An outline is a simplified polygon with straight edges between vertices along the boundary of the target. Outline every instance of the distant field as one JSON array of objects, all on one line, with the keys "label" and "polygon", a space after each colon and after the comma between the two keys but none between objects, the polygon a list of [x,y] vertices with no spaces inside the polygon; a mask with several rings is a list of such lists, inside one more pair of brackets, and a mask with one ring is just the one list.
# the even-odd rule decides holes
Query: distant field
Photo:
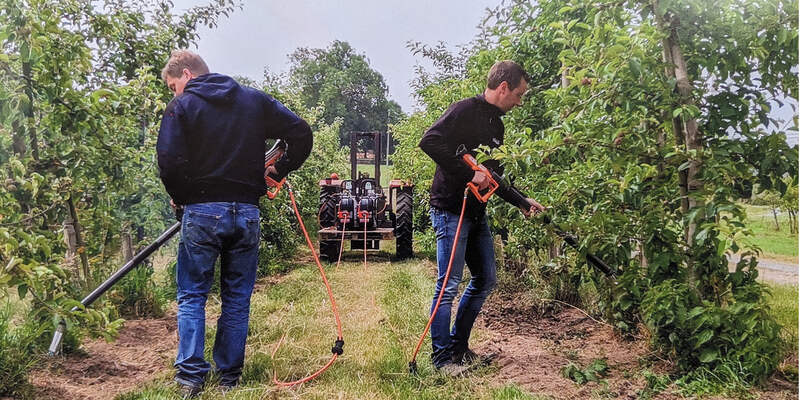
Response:
[{"label": "distant field", "polygon": [[790,233],[789,220],[788,215],[784,213],[778,215],[778,223],[780,230],[776,229],[775,219],[770,208],[766,206],[752,206],[748,205],[746,208],[748,217],[747,221],[747,225],[754,233],[754,243],[762,249],[765,257],[776,259],[789,262],[798,262],[798,235]]},{"label": "distant field", "polygon": [[[380,185],[383,187],[387,187],[389,182],[392,177],[392,166],[387,166],[383,164],[380,169],[381,175]],[[362,173],[368,173],[370,177],[374,177],[375,168],[373,164],[358,164],[358,171]],[[349,169],[346,174],[349,175]]]}]

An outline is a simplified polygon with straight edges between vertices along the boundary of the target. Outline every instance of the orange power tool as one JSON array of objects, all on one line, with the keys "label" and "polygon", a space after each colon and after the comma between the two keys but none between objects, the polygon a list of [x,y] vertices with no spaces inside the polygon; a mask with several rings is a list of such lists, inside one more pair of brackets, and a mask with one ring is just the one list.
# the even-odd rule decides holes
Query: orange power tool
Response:
[{"label": "orange power tool", "polygon": [[478,164],[477,160],[470,153],[463,153],[461,156],[464,161],[472,170],[483,173],[488,177],[489,183],[489,188],[482,193],[477,185],[469,181],[467,185],[477,199],[483,203],[487,202],[491,195],[501,186],[492,174],[495,174],[482,164]]},{"label": "orange power tool", "polygon": [[271,149],[265,153],[265,171],[264,176],[266,184],[274,189],[266,193],[269,199],[271,200],[275,198],[285,182],[285,177],[278,181],[276,177],[267,173],[267,168],[274,165],[283,155],[285,153],[286,143],[278,139]]}]

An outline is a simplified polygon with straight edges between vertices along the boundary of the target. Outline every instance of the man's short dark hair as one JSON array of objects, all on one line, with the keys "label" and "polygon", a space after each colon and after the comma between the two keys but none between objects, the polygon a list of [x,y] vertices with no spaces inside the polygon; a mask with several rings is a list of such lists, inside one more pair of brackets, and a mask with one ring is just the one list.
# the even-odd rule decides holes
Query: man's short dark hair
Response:
[{"label": "man's short dark hair", "polygon": [[488,75],[487,86],[490,89],[494,90],[504,81],[508,82],[508,86],[511,91],[518,87],[523,79],[528,83],[528,75],[520,65],[510,60],[503,60],[495,63],[491,68]]}]

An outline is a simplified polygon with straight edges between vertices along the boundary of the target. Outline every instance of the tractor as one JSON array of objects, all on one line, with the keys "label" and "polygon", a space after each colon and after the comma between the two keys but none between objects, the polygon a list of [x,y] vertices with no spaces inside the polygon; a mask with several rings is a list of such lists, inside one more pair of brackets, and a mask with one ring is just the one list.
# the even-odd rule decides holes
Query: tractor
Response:
[{"label": "tractor", "polygon": [[[396,240],[396,258],[401,259],[412,257],[412,202],[413,186],[401,180],[391,180],[386,189],[380,185],[381,139],[383,135],[379,132],[350,132],[350,145],[351,179],[341,179],[334,173],[330,177],[320,180],[319,222],[320,228],[318,236],[320,245],[319,253],[322,259],[332,263],[337,261],[345,241],[350,241],[351,250],[380,250],[380,240]],[[358,171],[359,161],[373,161],[375,169],[373,177]],[[372,139],[373,149],[371,156],[367,151],[363,153],[366,157],[360,158],[359,143],[368,142]]]}]

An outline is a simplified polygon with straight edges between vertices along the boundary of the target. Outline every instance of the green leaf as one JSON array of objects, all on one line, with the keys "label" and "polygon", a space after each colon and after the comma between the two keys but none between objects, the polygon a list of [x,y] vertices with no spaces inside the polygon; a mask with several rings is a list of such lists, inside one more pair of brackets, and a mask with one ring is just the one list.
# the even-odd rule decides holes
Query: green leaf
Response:
[{"label": "green leaf", "polygon": [[719,357],[719,350],[716,348],[707,348],[703,350],[702,349],[700,356],[699,355],[699,360],[704,363],[710,363],[718,359]]},{"label": "green leaf", "polygon": [[629,67],[633,75],[637,78],[639,78],[641,74],[641,65],[638,60],[634,58],[630,58],[628,61]]},{"label": "green leaf", "polygon": [[23,63],[26,63],[30,61],[30,47],[28,43],[27,42],[23,42],[20,46],[20,58]]},{"label": "green leaf", "polygon": [[703,330],[700,334],[695,337],[696,341],[694,348],[696,349],[698,348],[712,338],[714,334],[714,331],[710,329]]},{"label": "green leaf", "polygon": [[28,285],[26,284],[22,284],[17,287],[19,299],[24,299],[27,293],[28,289]]},{"label": "green leaf", "polygon": [[686,317],[686,319],[692,319],[697,316],[701,314],[705,311],[705,307],[697,306],[690,310]]},{"label": "green leaf", "polygon": [[573,26],[579,22],[579,20],[577,19],[572,19],[567,25],[566,30],[569,31],[571,30]]},{"label": "green leaf", "polygon": [[102,89],[95,90],[92,94],[91,96],[94,101],[97,101],[98,99],[107,97],[111,96],[115,93],[114,92],[110,90],[105,88],[100,88]]},{"label": "green leaf", "polygon": [[625,47],[619,44],[616,44],[606,49],[606,55],[609,57],[615,57],[624,52],[626,49]]}]

